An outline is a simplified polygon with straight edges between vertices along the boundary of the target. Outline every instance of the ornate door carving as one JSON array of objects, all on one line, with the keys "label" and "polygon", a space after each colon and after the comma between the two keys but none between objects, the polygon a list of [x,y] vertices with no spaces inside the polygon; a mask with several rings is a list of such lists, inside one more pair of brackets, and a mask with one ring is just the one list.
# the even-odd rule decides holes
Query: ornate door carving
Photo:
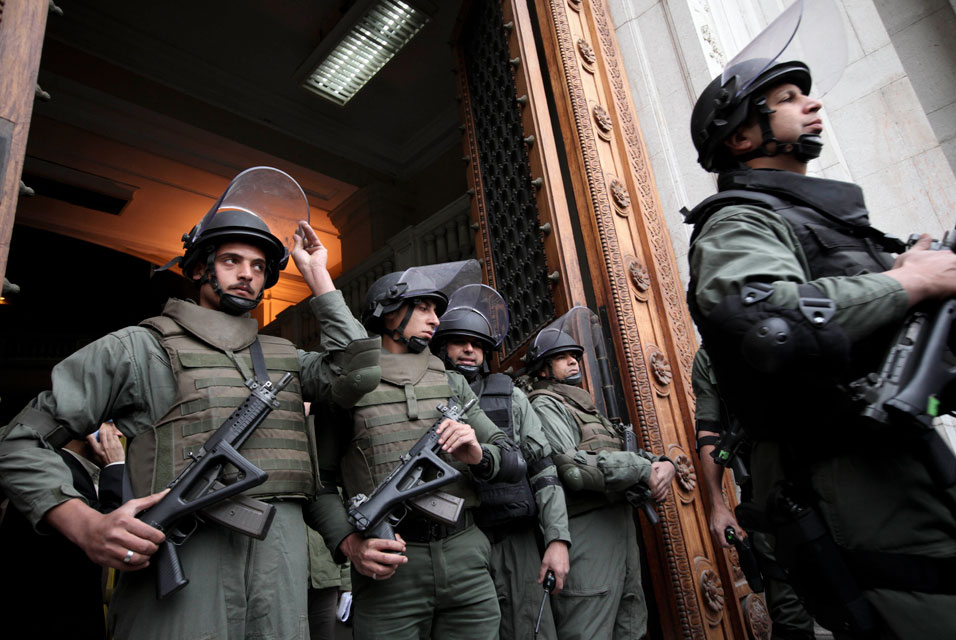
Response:
[{"label": "ornate door carving", "polygon": [[643,541],[651,571],[649,579],[663,637],[770,637],[765,605],[748,590],[735,557],[714,546],[697,483],[690,370],[696,344],[671,246],[607,9],[602,0],[474,0],[463,8],[456,44],[463,127],[464,160],[467,164],[476,244],[488,281],[502,292],[513,311],[513,330],[501,357],[505,367],[521,368],[519,357],[538,328],[576,303],[599,311],[612,344],[627,412],[644,448],[670,456],[679,467],[671,498],[661,507],[661,525],[643,528]]}]

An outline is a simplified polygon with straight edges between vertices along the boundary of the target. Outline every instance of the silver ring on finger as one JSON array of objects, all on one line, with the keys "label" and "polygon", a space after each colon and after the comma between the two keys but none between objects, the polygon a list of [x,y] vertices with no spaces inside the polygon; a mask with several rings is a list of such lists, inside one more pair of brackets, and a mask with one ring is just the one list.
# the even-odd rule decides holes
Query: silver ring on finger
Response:
[{"label": "silver ring on finger", "polygon": [[378,578],[378,577],[377,573],[373,573],[372,578],[373,576],[373,580],[377,580]]},{"label": "silver ring on finger", "polygon": [[125,556],[122,561],[126,564],[130,564],[134,554],[134,550],[128,550]]}]

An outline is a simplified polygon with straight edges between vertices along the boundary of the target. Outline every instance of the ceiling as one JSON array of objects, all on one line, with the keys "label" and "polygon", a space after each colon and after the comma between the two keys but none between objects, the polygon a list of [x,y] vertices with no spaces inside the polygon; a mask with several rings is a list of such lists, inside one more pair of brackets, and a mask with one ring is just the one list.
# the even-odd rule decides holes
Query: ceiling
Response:
[{"label": "ceiling", "polygon": [[114,248],[159,264],[181,252],[180,236],[196,222],[239,170],[264,163],[286,170],[301,183],[312,205],[312,222],[329,250],[333,276],[341,267],[341,245],[328,214],[362,188],[376,183],[411,189],[461,140],[450,41],[460,7],[458,0],[436,0],[428,6],[432,20],[351,102],[341,108],[299,87],[307,60],[339,22],[355,20],[368,0],[248,0],[133,2],[126,0],[56,0],[64,15],[49,15],[38,83],[52,98],[35,104],[24,171],[24,182],[52,180],[130,200],[118,214],[44,195],[20,199],[16,221]]}]

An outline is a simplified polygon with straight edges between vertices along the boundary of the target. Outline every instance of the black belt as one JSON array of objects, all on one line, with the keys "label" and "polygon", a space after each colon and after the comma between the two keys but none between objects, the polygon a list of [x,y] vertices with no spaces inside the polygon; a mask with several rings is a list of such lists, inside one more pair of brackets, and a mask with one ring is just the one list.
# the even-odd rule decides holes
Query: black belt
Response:
[{"label": "black belt", "polygon": [[508,537],[520,534],[529,529],[537,529],[537,519],[533,517],[522,517],[500,524],[489,526],[480,526],[481,530],[488,538],[491,544],[496,544]]},{"label": "black belt", "polygon": [[409,512],[394,529],[407,542],[425,543],[443,539],[462,531],[474,524],[473,515],[469,509],[464,509],[457,522],[451,525],[436,521],[415,512]]}]

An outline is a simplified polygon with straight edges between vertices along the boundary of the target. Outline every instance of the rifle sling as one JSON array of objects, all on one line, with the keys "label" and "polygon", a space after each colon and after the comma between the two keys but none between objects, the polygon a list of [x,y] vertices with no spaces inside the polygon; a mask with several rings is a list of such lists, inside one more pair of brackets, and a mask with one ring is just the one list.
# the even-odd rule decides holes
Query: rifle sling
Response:
[{"label": "rifle sling", "polygon": [[249,348],[254,370],[255,381],[260,385],[263,385],[270,380],[262,347],[257,337]]}]

